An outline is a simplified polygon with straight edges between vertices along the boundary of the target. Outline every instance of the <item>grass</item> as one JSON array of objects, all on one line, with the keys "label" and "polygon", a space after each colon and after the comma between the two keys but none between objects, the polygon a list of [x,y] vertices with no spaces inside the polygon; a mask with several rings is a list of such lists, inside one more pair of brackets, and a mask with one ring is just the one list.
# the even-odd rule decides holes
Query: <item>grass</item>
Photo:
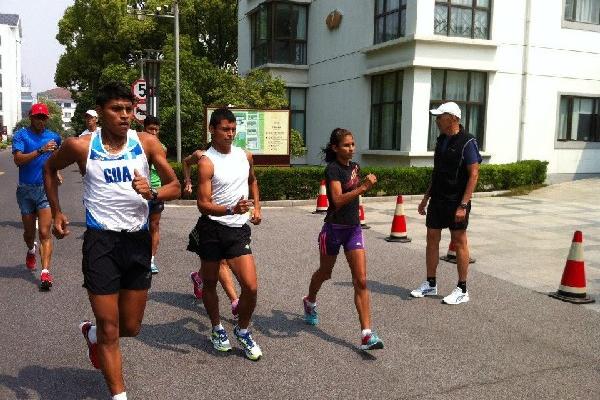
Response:
[{"label": "grass", "polygon": [[531,185],[526,185],[513,188],[504,193],[498,195],[495,197],[505,197],[524,196],[529,195],[532,191],[548,186],[545,184],[535,184]]}]

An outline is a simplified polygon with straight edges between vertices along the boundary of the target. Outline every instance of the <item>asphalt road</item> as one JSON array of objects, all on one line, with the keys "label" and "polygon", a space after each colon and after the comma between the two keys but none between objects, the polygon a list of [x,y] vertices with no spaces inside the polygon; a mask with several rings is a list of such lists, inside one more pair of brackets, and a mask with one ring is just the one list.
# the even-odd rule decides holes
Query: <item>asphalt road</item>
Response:
[{"label": "asphalt road", "polygon": [[[129,399],[192,399],[203,398],[264,399],[600,399],[600,315],[592,310],[557,301],[538,292],[472,269],[469,282],[471,302],[456,307],[439,304],[442,296],[451,291],[457,279],[454,267],[440,266],[438,278],[441,297],[413,300],[408,294],[424,277],[424,248],[387,243],[376,229],[365,231],[374,326],[385,343],[385,349],[367,354],[357,350],[360,330],[353,303],[350,273],[345,260],[340,259],[330,282],[324,284],[319,297],[321,324],[315,328],[302,323],[301,300],[317,262],[316,238],[323,219],[302,208],[264,208],[264,224],[253,229],[253,247],[259,271],[259,300],[251,329],[265,356],[257,363],[246,360],[233,340],[234,351],[226,355],[215,353],[208,340],[210,324],[202,305],[192,297],[188,274],[199,266],[196,256],[186,251],[187,237],[199,213],[192,207],[167,207],[162,218],[162,242],[157,259],[161,272],[155,277],[141,333],[137,338],[121,340],[127,389]],[[37,278],[24,267],[25,250],[18,208],[15,201],[16,169],[8,151],[0,152],[0,365],[0,399],[105,399],[109,397],[102,377],[88,362],[83,338],[76,327],[80,320],[93,317],[82,282],[80,268],[84,216],[81,200],[81,178],[73,166],[64,171],[66,183],[60,188],[63,209],[71,219],[71,236],[56,243],[52,266],[56,284],[50,292],[37,291]],[[222,300],[221,307],[225,328],[232,334],[232,320],[228,305]],[[479,253],[478,262],[485,267],[486,255]]]}]

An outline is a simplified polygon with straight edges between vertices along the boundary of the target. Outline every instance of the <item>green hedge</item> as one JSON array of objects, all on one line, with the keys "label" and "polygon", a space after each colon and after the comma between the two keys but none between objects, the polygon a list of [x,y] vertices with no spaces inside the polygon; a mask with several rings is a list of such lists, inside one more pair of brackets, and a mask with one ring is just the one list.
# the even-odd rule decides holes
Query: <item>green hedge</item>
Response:
[{"label": "green hedge", "polygon": [[[307,167],[278,168],[272,167],[257,167],[256,172],[261,194],[261,199],[266,200],[295,199],[307,199],[316,198],[325,167],[319,166]],[[526,185],[542,184],[546,180],[547,161],[528,160],[509,164],[481,164],[478,184],[476,191],[488,191],[505,190]],[[361,169],[363,174],[373,173],[377,176],[378,182],[373,191],[367,193],[366,196],[373,196],[423,194],[427,188],[430,180],[432,167],[365,167]],[[182,183],[183,177],[181,165],[177,163],[170,163]],[[192,181],[195,185],[197,181],[197,172],[195,166],[192,170]]]}]

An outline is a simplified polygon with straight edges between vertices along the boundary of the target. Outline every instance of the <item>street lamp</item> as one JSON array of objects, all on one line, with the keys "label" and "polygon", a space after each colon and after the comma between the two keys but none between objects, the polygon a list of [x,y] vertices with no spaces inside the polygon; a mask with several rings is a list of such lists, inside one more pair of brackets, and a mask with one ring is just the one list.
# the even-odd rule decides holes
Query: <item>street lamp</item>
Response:
[{"label": "street lamp", "polygon": [[173,0],[172,14],[168,11],[170,7],[168,6],[157,7],[155,13],[149,12],[145,10],[135,8],[129,4],[126,11],[130,14],[136,15],[138,19],[142,19],[146,16],[152,16],[170,18],[174,18],[174,33],[175,55],[175,92],[176,114],[176,136],[177,158],[177,162],[181,163],[181,115],[180,92],[179,44],[179,4],[180,0]]}]

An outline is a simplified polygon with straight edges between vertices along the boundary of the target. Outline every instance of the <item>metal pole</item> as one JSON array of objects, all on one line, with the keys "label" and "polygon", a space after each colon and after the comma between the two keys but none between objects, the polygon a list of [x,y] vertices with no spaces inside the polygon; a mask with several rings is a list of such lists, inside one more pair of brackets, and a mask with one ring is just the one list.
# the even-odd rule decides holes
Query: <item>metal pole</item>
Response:
[{"label": "metal pole", "polygon": [[175,95],[176,105],[176,135],[177,157],[177,162],[180,163],[181,161],[181,123],[180,100],[180,82],[179,59],[179,0],[174,0],[175,32],[175,79],[176,91]]}]

